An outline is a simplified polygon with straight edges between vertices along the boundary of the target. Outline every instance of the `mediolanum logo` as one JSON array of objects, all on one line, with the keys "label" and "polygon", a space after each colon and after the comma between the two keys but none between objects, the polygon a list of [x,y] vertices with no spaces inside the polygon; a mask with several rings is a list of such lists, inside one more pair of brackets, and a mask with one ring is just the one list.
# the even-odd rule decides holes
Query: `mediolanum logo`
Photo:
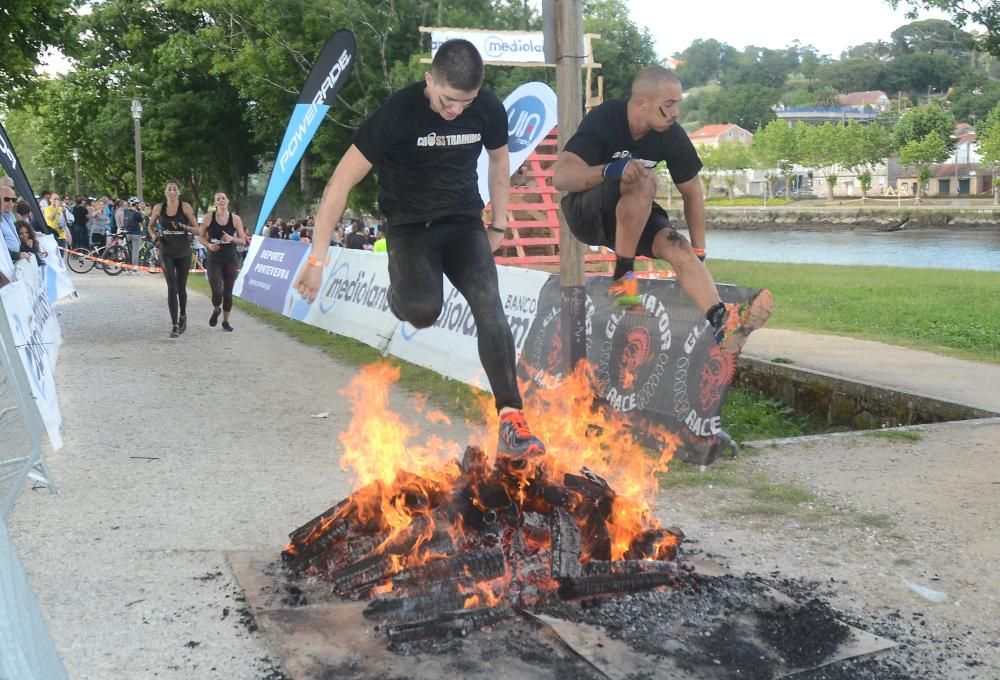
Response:
[{"label": "mediolanum logo", "polygon": [[534,96],[527,95],[514,102],[508,113],[508,147],[510,152],[514,153],[528,147],[535,142],[542,132],[545,115],[545,107],[541,100]]},{"label": "mediolanum logo", "polygon": [[542,40],[536,40],[532,38],[507,38],[497,35],[491,35],[485,38],[484,47],[484,56],[493,60],[502,60],[519,53],[523,53],[536,55],[539,62],[544,61],[543,55],[544,47]]}]

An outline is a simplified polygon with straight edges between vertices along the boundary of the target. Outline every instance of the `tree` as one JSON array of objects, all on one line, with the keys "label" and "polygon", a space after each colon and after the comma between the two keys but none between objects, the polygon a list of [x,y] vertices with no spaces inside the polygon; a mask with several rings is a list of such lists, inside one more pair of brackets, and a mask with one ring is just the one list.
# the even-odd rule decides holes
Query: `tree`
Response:
[{"label": "tree", "polygon": [[991,112],[981,126],[977,129],[979,150],[983,158],[994,166],[994,176],[993,191],[994,205],[1000,203],[1000,184],[996,182],[997,172],[1000,167],[1000,103]]},{"label": "tree", "polygon": [[842,127],[828,122],[818,126],[804,126],[800,132],[801,136],[798,146],[803,164],[827,171],[826,176],[829,189],[829,197],[833,199],[833,193],[838,177],[833,171],[834,166],[840,163],[844,157]]},{"label": "tree", "polygon": [[900,162],[906,165],[917,165],[917,177],[920,187],[917,197],[917,201],[923,195],[924,187],[931,177],[930,165],[944,161],[950,153],[946,140],[937,130],[933,130],[920,139],[909,139],[900,149],[899,156]]},{"label": "tree", "polygon": [[588,0],[584,5],[584,31],[601,34],[601,39],[593,42],[594,60],[601,64],[606,97],[627,98],[631,91],[631,83],[635,75],[641,68],[658,63],[654,40],[647,27],[640,29],[630,20],[628,7],[623,0]]},{"label": "tree", "polygon": [[839,92],[865,91],[878,89],[877,84],[882,72],[883,65],[867,58],[849,58],[818,66],[816,80],[824,84],[828,84]]},{"label": "tree", "polygon": [[904,4],[910,7],[906,15],[910,18],[915,18],[920,10],[941,10],[951,15],[955,24],[960,28],[968,24],[978,24],[985,27],[985,34],[974,39],[979,49],[1000,58],[1000,10],[994,1],[971,2],[964,0],[884,0],[895,9]]},{"label": "tree", "polygon": [[902,54],[882,66],[876,88],[891,93],[903,91],[915,95],[926,94],[931,90],[940,93],[946,92],[950,86],[961,81],[970,74],[970,68],[965,61],[946,53],[928,53],[921,52],[912,54]]},{"label": "tree", "polygon": [[731,123],[736,124],[752,132],[776,118],[773,109],[780,97],[780,90],[752,84],[742,84],[721,88],[719,92],[705,95],[701,101],[701,118],[704,123]]},{"label": "tree", "polygon": [[871,185],[871,169],[885,160],[888,154],[890,135],[888,130],[877,125],[863,125],[852,123],[847,126],[841,127],[838,132],[839,140],[838,146],[841,156],[839,164],[849,169],[857,175],[862,187],[862,197],[866,198]]},{"label": "tree", "polygon": [[724,66],[735,61],[738,55],[737,49],[713,39],[696,39],[688,48],[674,56],[681,62],[676,71],[684,86],[689,88],[702,85],[719,78]]},{"label": "tree", "polygon": [[720,78],[720,83],[724,88],[739,84],[754,84],[765,88],[778,89],[784,87],[788,74],[797,67],[797,63],[789,61],[787,53],[758,47],[748,46],[743,53],[732,65],[722,70]]},{"label": "tree", "polygon": [[47,48],[64,49],[72,45],[76,34],[70,29],[72,16],[70,10],[79,3],[75,0],[33,0],[29,2],[19,2],[5,3],[0,13],[2,29],[7,37],[0,41],[0,103],[9,105],[15,103],[17,96],[30,87],[36,80],[35,70]]},{"label": "tree", "polygon": [[948,21],[940,19],[926,19],[905,24],[891,33],[893,50],[897,54],[927,53],[942,52],[955,56],[963,54],[972,46],[973,42],[972,36]]},{"label": "tree", "polygon": [[908,143],[912,141],[921,141],[931,133],[936,132],[946,145],[945,158],[954,149],[955,143],[953,137],[955,122],[951,114],[936,105],[931,105],[925,107],[912,109],[903,114],[893,129],[892,136],[892,148],[900,150]]},{"label": "tree", "polygon": [[963,121],[972,122],[985,119],[991,110],[1000,103],[1000,81],[976,74],[962,81],[949,97],[949,109],[957,121]]},{"label": "tree", "polygon": [[751,154],[757,165],[767,173],[772,169],[777,169],[779,175],[785,178],[785,187],[786,197],[790,192],[790,185],[791,175],[798,157],[798,148],[799,130],[790,126],[786,122],[779,120],[773,120],[765,126],[759,129],[753,139],[751,147]]},{"label": "tree", "polygon": [[748,146],[738,142],[723,142],[716,147],[700,146],[698,150],[705,171],[712,176],[722,175],[728,189],[728,196],[732,198],[736,180],[736,173],[751,167],[752,161]]}]

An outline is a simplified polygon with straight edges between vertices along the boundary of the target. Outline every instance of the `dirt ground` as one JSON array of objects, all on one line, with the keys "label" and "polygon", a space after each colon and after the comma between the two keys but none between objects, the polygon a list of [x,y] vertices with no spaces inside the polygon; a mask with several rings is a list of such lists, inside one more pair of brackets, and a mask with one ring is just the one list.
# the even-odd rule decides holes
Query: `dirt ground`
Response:
[{"label": "dirt ground", "polygon": [[[350,480],[339,467],[337,438],[350,416],[339,393],[355,371],[235,311],[232,334],[206,326],[211,307],[206,297],[191,293],[188,333],[170,341],[164,284],[158,276],[110,277],[94,272],[75,278],[82,298],[59,304],[64,340],[57,377],[65,423],[65,449],[47,456],[61,495],[25,490],[8,520],[8,527],[71,679],[174,678],[278,679],[284,675],[265,638],[255,630],[241,592],[224,560],[225,551],[280,549],[290,532],[349,493]],[[686,554],[711,557],[735,571],[809,583],[853,624],[901,643],[884,660],[905,678],[1000,678],[997,508],[1000,504],[1000,420],[976,424],[927,426],[909,439],[837,435],[760,447],[735,462],[725,461],[702,476],[684,470],[684,483],[667,487],[658,501],[662,521],[684,529]],[[903,583],[902,578],[948,595],[944,602],[932,603]],[[470,433],[460,424],[431,432],[464,443]],[[395,392],[392,402],[405,413],[406,395]]]}]

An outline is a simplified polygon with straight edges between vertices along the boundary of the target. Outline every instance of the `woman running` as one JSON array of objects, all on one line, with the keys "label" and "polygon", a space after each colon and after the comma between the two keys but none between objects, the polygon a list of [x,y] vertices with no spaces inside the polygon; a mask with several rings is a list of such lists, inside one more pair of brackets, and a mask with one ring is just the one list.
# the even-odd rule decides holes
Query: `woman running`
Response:
[{"label": "woman running", "polygon": [[151,237],[158,242],[164,276],[167,282],[168,306],[172,322],[171,338],[176,338],[186,330],[186,304],[187,300],[186,285],[188,274],[191,264],[191,234],[198,233],[199,227],[190,204],[179,201],[180,189],[177,180],[168,180],[165,186],[166,202],[155,204],[150,215],[149,230]]},{"label": "woman running", "polygon": [[229,199],[225,192],[217,191],[214,196],[215,211],[208,214],[203,218],[200,234],[200,241],[208,248],[207,267],[208,278],[211,286],[213,310],[209,320],[209,326],[216,326],[221,311],[223,316],[222,329],[230,332],[234,330],[228,321],[233,303],[232,291],[239,271],[239,263],[236,248],[237,243],[245,243],[246,237],[241,219],[238,215],[229,212]]}]

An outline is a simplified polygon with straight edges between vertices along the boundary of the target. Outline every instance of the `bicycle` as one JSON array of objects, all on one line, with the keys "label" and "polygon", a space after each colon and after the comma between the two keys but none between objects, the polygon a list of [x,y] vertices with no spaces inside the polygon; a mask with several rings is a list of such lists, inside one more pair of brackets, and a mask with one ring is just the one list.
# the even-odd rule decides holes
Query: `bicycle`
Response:
[{"label": "bicycle", "polygon": [[[121,239],[118,234],[107,234],[107,244],[94,248],[89,248],[85,247],[71,250],[68,254],[67,264],[72,271],[82,274],[91,271],[98,263],[97,259],[103,259],[110,249],[122,243]],[[107,265],[100,263],[107,273]],[[120,269],[110,275],[115,275],[120,272]]]},{"label": "bicycle", "polygon": [[[108,249],[105,258],[115,264],[105,264],[105,273],[114,276],[120,274],[123,269],[122,264],[130,264],[132,260],[130,247],[126,239],[117,243]],[[140,267],[159,267],[160,261],[158,247],[148,235],[144,234],[142,244],[139,249],[138,260]]]}]

